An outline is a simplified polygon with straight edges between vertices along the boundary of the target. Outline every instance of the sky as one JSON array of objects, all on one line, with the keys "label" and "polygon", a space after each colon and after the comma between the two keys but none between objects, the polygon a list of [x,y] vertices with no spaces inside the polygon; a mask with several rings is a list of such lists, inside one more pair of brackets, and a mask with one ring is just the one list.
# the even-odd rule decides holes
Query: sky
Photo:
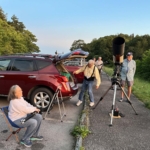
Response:
[{"label": "sky", "polygon": [[22,21],[26,28],[27,29],[34,34],[38,40],[36,44],[40,49],[40,53],[47,54],[54,54],[57,49],[57,53],[66,53],[70,51],[71,46],[74,41],[79,39],[84,40],[85,43],[90,43],[94,39],[98,39],[101,37],[112,35],[116,35],[120,33],[131,35],[132,34],[137,35],[141,35],[150,34],[150,21],[149,17],[150,13],[150,0],[0,0],[0,6],[7,15],[7,20],[10,21],[12,16],[15,15],[21,23]]}]

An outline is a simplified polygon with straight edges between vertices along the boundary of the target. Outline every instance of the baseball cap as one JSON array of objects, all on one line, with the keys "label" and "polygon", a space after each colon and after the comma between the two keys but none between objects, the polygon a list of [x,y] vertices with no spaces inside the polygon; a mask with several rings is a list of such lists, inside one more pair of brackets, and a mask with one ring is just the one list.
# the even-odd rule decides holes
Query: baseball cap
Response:
[{"label": "baseball cap", "polygon": [[133,53],[132,52],[128,52],[127,55],[128,56],[133,55]]}]

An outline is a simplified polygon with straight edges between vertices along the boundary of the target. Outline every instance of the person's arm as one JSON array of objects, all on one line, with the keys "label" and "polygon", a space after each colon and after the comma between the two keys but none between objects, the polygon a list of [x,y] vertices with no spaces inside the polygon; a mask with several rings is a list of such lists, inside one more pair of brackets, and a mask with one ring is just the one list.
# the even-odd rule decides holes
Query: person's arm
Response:
[{"label": "person's arm", "polygon": [[27,114],[31,113],[35,111],[39,112],[40,110],[35,107],[34,106],[30,104],[26,101],[23,99],[18,101],[20,102],[16,104],[15,105],[15,106],[17,109],[18,110],[21,112],[21,111]]},{"label": "person's arm", "polygon": [[84,65],[83,67],[82,67],[79,69],[73,72],[73,74],[79,74],[79,73],[84,71],[85,67]]},{"label": "person's arm", "polygon": [[133,72],[135,76],[136,66],[136,62],[134,60],[134,67]]},{"label": "person's arm", "polygon": [[25,103],[27,107],[31,107],[34,108],[32,107],[36,108],[35,111],[39,113],[40,111],[41,110],[37,108],[32,105],[25,100],[23,99],[25,98],[21,97],[21,100]]},{"label": "person's arm", "polygon": [[96,89],[98,89],[100,85],[101,81],[99,72],[97,67],[95,67],[95,72],[96,84]]}]

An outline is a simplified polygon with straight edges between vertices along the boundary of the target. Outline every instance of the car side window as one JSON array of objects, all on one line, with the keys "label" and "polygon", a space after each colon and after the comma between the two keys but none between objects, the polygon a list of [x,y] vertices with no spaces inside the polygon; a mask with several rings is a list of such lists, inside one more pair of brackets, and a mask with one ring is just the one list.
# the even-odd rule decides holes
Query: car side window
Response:
[{"label": "car side window", "polygon": [[42,69],[52,64],[51,63],[50,61],[40,60],[36,60],[36,65],[37,63],[38,70]]},{"label": "car side window", "polygon": [[0,71],[6,71],[8,67],[11,60],[9,59],[0,59]]},{"label": "car side window", "polygon": [[28,60],[20,59],[15,59],[11,70],[14,71],[34,71],[33,60],[30,60],[26,59]]}]

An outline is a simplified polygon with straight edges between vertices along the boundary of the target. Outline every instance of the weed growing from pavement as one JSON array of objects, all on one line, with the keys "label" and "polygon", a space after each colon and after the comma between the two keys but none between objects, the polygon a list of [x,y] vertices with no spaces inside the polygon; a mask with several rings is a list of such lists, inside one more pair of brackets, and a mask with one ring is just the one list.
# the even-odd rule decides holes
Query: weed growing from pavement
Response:
[{"label": "weed growing from pavement", "polygon": [[[87,137],[90,132],[91,134],[91,132],[88,128],[88,121],[89,109],[87,106],[86,108],[87,104],[88,102],[89,104],[89,97],[87,92],[86,91],[84,96],[85,102],[85,106],[81,113],[78,122],[79,125],[78,126],[77,124],[71,132],[72,135],[77,138],[81,137],[83,138]],[[85,150],[85,149],[81,144],[80,149],[81,150]]]},{"label": "weed growing from pavement", "polygon": [[89,109],[84,109],[86,110],[82,110],[81,114],[82,113],[83,114],[84,112],[87,116],[89,113]]},{"label": "weed growing from pavement", "polygon": [[80,147],[80,150],[85,150],[85,148],[84,147]]},{"label": "weed growing from pavement", "polygon": [[91,133],[88,128],[89,127],[87,127],[83,125],[84,126],[75,126],[75,127],[72,132],[71,132],[73,136],[77,137],[82,136],[80,137],[84,138],[90,133]]}]

